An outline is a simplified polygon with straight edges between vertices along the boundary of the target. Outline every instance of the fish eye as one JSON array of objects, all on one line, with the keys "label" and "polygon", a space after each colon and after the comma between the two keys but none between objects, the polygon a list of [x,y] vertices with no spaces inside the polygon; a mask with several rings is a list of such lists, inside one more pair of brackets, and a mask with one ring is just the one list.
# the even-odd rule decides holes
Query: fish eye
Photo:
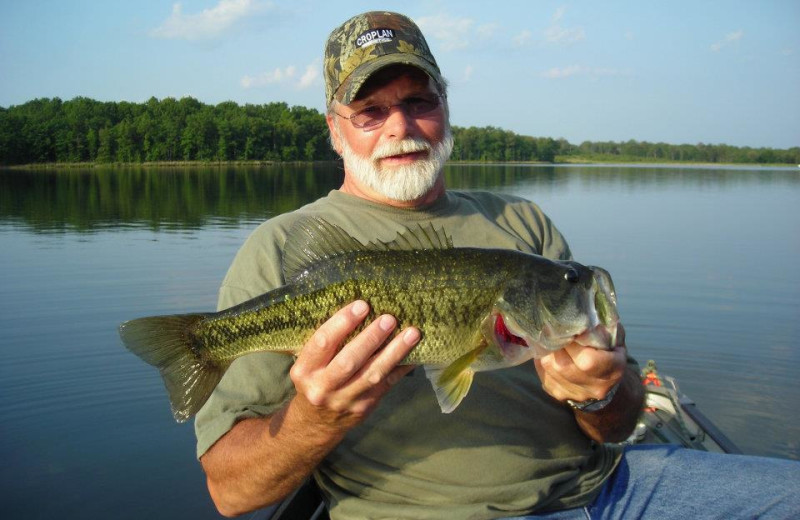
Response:
[{"label": "fish eye", "polygon": [[580,279],[580,275],[578,271],[571,267],[567,269],[564,275],[565,280],[573,284],[577,283]]}]

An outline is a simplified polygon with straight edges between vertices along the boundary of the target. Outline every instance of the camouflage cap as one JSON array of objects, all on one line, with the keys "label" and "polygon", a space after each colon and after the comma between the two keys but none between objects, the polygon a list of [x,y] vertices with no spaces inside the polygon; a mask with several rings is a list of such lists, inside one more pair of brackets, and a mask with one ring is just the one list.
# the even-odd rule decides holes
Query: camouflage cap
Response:
[{"label": "camouflage cap", "polygon": [[392,12],[376,11],[361,14],[353,17],[334,30],[330,35],[325,48],[324,69],[326,89],[326,101],[329,106],[334,97],[343,104],[350,104],[363,84],[373,73],[386,66],[393,64],[406,64],[420,68],[441,85],[441,75],[437,64],[421,32],[414,22],[406,16]]}]

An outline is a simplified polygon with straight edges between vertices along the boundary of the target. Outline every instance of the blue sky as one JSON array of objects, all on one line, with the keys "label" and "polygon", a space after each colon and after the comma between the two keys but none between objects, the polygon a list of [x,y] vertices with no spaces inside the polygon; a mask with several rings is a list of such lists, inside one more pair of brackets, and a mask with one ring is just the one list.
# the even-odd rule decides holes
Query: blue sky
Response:
[{"label": "blue sky", "polygon": [[323,110],[324,102],[320,55],[330,29],[359,11],[382,9],[404,12],[421,26],[450,86],[452,123],[461,126],[496,126],[526,135],[560,137],[577,144],[585,140],[637,140],[785,148],[800,145],[800,0],[722,1],[567,1],[531,0],[519,1],[415,0],[377,2],[296,0],[137,0],[0,0],[0,106],[16,105],[38,97],[88,97],[100,100],[141,102],[151,98],[192,96],[209,105],[230,99],[241,104],[279,101]]}]

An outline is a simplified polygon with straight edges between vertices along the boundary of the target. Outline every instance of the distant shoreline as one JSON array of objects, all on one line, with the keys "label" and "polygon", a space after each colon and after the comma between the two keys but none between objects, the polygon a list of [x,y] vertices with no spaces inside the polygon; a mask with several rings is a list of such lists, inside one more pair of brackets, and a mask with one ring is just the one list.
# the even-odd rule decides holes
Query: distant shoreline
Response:
[{"label": "distant shoreline", "polygon": [[104,168],[114,169],[119,168],[146,167],[156,168],[165,167],[211,167],[234,166],[259,166],[292,165],[323,163],[330,163],[336,161],[278,161],[266,160],[258,161],[254,160],[210,161],[193,161],[164,161],[142,162],[112,162],[108,163],[90,162],[33,163],[17,165],[0,165],[0,167],[10,169],[29,170],[52,169],[81,169]]},{"label": "distant shoreline", "polygon": [[770,163],[748,162],[712,162],[690,161],[675,161],[659,159],[644,159],[638,160],[630,158],[621,159],[610,156],[602,158],[594,157],[589,158],[580,156],[558,156],[555,164],[597,164],[602,165],[606,164],[633,165],[663,165],[668,166],[672,165],[691,166],[717,166],[782,167],[792,168],[800,166],[792,163]]},{"label": "distant shoreline", "polygon": [[[298,165],[336,163],[340,161],[284,161],[262,160],[206,161],[194,161],[118,162],[105,163],[87,162],[36,163],[16,165],[0,165],[1,168],[17,170],[80,169],[91,169],[98,168],[119,169],[140,167],[157,168],[225,167],[232,166],[244,166],[253,167],[283,165]],[[771,167],[800,168],[800,165],[784,163],[730,163],[689,161],[641,160],[623,159],[611,156],[605,157],[557,156],[555,162],[529,161],[448,161],[448,164],[461,165],[534,165],[549,166],[582,165],[660,166],[690,166],[707,167],[711,166],[726,167],[732,166],[745,167]]]}]

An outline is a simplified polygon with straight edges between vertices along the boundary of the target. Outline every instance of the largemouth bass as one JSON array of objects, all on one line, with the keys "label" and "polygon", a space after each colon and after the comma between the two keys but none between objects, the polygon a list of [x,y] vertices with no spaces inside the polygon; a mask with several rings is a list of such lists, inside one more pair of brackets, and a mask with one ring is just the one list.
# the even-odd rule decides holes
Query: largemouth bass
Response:
[{"label": "largemouth bass", "polygon": [[295,225],[285,247],[283,262],[286,285],[221,312],[145,317],[122,323],[119,331],[126,348],[161,371],[176,420],[182,423],[196,413],[206,401],[233,360],[248,353],[270,351],[297,355],[314,331],[344,305],[359,298],[368,301],[372,318],[385,313],[396,316],[399,330],[408,326],[417,326],[423,335],[402,363],[423,365],[443,413],[452,412],[468,393],[475,372],[514,366],[574,342],[601,349],[610,349],[615,343],[618,320],[615,291],[608,272],[571,261],[560,262],[513,250],[469,248],[454,248],[445,231],[421,227],[400,233],[394,241],[363,244],[338,227],[318,218],[309,218]]}]

